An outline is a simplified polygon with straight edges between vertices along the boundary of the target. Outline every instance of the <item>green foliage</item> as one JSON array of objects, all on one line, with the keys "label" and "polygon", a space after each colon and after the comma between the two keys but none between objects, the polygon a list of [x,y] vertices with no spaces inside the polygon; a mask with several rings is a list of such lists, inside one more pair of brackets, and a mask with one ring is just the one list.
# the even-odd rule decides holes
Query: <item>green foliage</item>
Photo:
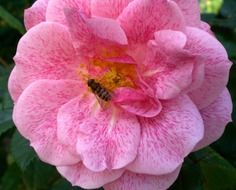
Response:
[{"label": "green foliage", "polygon": [[[1,0],[0,5],[0,92],[0,184],[0,190],[82,190],[82,188],[74,187],[57,173],[55,168],[40,161],[34,151],[30,146],[28,141],[21,136],[15,129],[11,118],[12,112],[12,102],[7,90],[7,81],[13,66],[12,62],[12,58],[15,54],[17,43],[24,32],[23,23],[23,10],[31,5],[34,0]],[[220,140],[205,149],[195,152],[186,158],[177,181],[169,190],[236,190],[236,128],[235,124],[236,118],[236,112],[235,110],[232,117],[234,122],[228,125],[224,134]],[[235,85],[236,81],[236,69],[235,65],[236,61],[236,0],[201,0],[202,15],[202,19],[210,24],[217,37],[223,44],[226,48],[230,58],[234,64],[231,70],[229,85],[228,86],[232,96],[233,102],[236,102],[236,89]]]},{"label": "green foliage", "polygon": [[13,28],[17,30],[22,34],[24,34],[25,30],[21,22],[13,16],[1,6],[0,7],[0,18],[1,18],[8,24]]},{"label": "green foliage", "polygon": [[25,170],[29,165],[36,157],[36,154],[33,149],[29,146],[29,142],[25,139],[16,131],[15,132],[13,135],[11,143],[11,152],[14,159],[18,165],[21,169],[22,171],[26,171]]}]

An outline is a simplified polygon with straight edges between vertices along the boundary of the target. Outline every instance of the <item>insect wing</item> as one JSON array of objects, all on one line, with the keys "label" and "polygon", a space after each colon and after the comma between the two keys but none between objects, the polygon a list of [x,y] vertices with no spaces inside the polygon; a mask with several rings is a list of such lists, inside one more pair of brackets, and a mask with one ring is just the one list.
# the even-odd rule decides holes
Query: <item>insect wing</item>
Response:
[{"label": "insect wing", "polygon": [[97,101],[102,109],[105,109],[107,104],[107,102],[101,99],[98,95],[94,94],[97,100]]}]

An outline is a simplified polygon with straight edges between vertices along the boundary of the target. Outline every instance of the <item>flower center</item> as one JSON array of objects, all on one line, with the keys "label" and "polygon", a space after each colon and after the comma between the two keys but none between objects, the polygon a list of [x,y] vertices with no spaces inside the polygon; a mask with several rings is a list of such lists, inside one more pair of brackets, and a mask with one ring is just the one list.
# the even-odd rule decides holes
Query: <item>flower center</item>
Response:
[{"label": "flower center", "polygon": [[105,88],[110,91],[115,91],[113,90],[119,87],[135,87],[136,73],[135,65],[128,64],[116,62],[106,61],[98,59],[93,59],[91,63],[92,65],[100,71],[95,77],[91,75],[91,77],[93,77]]}]

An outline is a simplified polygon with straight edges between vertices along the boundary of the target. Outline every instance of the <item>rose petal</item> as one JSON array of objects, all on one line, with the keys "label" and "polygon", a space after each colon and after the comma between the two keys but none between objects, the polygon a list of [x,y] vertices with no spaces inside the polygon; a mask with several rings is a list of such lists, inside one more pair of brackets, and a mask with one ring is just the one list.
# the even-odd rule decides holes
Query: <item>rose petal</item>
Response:
[{"label": "rose petal", "polygon": [[128,43],[125,32],[123,30],[120,26],[118,22],[112,19],[106,18],[102,18],[96,17],[98,18],[92,18],[87,20],[87,23],[89,27],[95,35],[102,39],[117,43],[123,45],[127,45]]},{"label": "rose petal", "polygon": [[134,0],[125,8],[118,18],[118,20],[121,24],[121,26],[124,30],[128,38],[132,42],[146,42],[152,38],[155,31],[165,29],[182,30],[184,26],[184,19],[182,14],[178,6],[172,1],[160,0],[161,1],[151,0]]},{"label": "rose petal", "polygon": [[[67,30],[64,26],[54,23],[41,23],[34,27],[25,34],[21,39],[19,43],[17,48],[17,52],[14,59],[16,66],[12,75],[12,79],[16,78],[19,80],[10,82],[10,86],[11,85],[21,86],[21,90],[25,88],[31,83],[36,80],[41,79],[73,79],[78,78],[77,68],[78,64],[76,61],[76,57],[74,48],[73,48],[69,32]],[[17,97],[13,98],[17,100]]]},{"label": "rose petal", "polygon": [[49,21],[61,23],[66,25],[67,23],[64,12],[65,9],[75,9],[79,12],[83,13],[86,15],[90,15],[90,0],[54,0],[49,2],[46,14],[46,20]]},{"label": "rose petal", "polygon": [[107,105],[107,107],[103,109],[95,105],[96,99],[93,94],[84,96],[82,96],[74,99],[61,107],[58,116],[58,136],[61,141],[68,144],[73,144],[75,139],[77,140],[77,151],[81,156],[84,165],[92,171],[102,171],[106,169],[118,169],[123,167],[135,159],[137,151],[140,133],[140,127],[136,117],[120,110],[114,111],[111,105]]},{"label": "rose petal", "polygon": [[169,30],[160,30],[162,31],[155,32],[154,37],[155,35],[155,42],[159,45],[163,46],[167,49],[170,50],[174,50],[183,49],[187,41],[187,38],[185,34],[181,32],[177,31]]},{"label": "rose petal", "polygon": [[220,138],[223,133],[227,123],[231,121],[232,105],[232,101],[229,93],[227,89],[225,88],[224,90],[216,100],[208,106],[202,109],[200,112],[202,116],[204,122],[205,130],[203,139],[198,143],[195,149],[196,150],[206,146],[210,144]]},{"label": "rose petal", "polygon": [[107,190],[155,190],[153,189],[161,190],[165,190],[169,188],[172,184],[176,180],[180,170],[180,166],[179,168],[174,171],[174,172],[164,175],[155,176],[153,175],[137,174],[130,172],[125,172],[122,177],[115,181],[111,183],[104,186],[104,189]]},{"label": "rose petal", "polygon": [[13,99],[14,102],[16,102],[21,93],[22,93],[23,89],[21,86],[20,82],[19,84],[20,78],[20,77],[17,72],[16,67],[14,67],[10,75],[8,83],[8,89],[12,99]]},{"label": "rose petal", "polygon": [[183,13],[187,25],[192,26],[199,27],[200,25],[200,20],[201,20],[200,16],[200,12],[199,1],[197,0],[174,0],[178,5]]},{"label": "rose petal", "polygon": [[57,167],[57,169],[62,176],[63,176],[72,183],[73,186],[79,186],[83,188],[90,189],[98,188],[104,185],[105,184],[115,180],[121,176],[124,170],[112,170],[110,171],[106,170],[102,172],[95,172],[91,171],[85,167],[82,163],[81,163],[74,165]]},{"label": "rose petal", "polygon": [[185,63],[187,64],[180,64],[172,69],[168,69],[165,71],[158,73],[149,79],[150,80],[149,84],[154,88],[156,95],[157,98],[162,99],[170,99],[175,97],[188,87],[192,82],[192,80],[193,64],[189,63]]},{"label": "rose petal", "polygon": [[72,154],[68,152],[68,148],[60,143],[57,138],[56,134],[56,130],[57,124],[56,122],[57,112],[61,105],[65,104],[68,101],[78,95],[81,91],[81,84],[76,81],[64,80],[38,80],[27,87],[23,92],[19,98],[14,108],[13,117],[14,123],[16,124],[17,128],[24,137],[30,140],[32,145],[38,154],[40,158],[44,161],[54,165],[67,164],[74,164],[79,161],[79,157]]},{"label": "rose petal", "polygon": [[118,106],[127,111],[131,113],[135,114],[139,116],[146,117],[153,117],[159,114],[162,108],[162,107],[159,101],[158,100],[154,100],[146,95],[141,91],[130,88],[122,87],[124,88],[119,88],[114,92],[114,96],[113,100],[117,105]]},{"label": "rose petal", "polygon": [[24,23],[27,30],[28,30],[34,26],[44,21],[45,21],[46,10],[48,5],[49,0],[37,0],[31,7],[25,10],[24,15]]},{"label": "rose petal", "polygon": [[135,161],[128,166],[128,169],[134,172],[139,173],[143,173],[155,175],[160,175],[168,173],[174,171],[183,161],[185,156],[187,156],[192,150],[196,144],[200,141],[203,136],[203,122],[201,117],[197,109],[190,99],[186,96],[178,96],[180,97],[167,101],[162,101],[163,108],[159,115],[154,118],[141,118],[139,119],[142,129],[139,149],[138,151],[138,155]]},{"label": "rose petal", "polygon": [[101,51],[102,50],[105,43],[108,47],[108,44],[125,45],[127,44],[127,39],[125,34],[123,30],[119,25],[117,21],[111,19],[105,18],[91,18],[87,17],[75,9],[65,9],[65,13],[67,21],[73,40],[73,44],[80,54],[85,54],[83,55],[87,57],[93,55],[95,51]]},{"label": "rose petal", "polygon": [[188,27],[187,30],[188,41],[186,45],[186,49],[193,53],[201,55],[204,59],[205,67],[205,79],[201,87],[189,93],[191,98],[198,107],[200,109],[204,108],[213,102],[219,95],[223,90],[228,82],[229,72],[232,63],[228,59],[227,53],[223,46],[211,35],[199,29],[195,28]]},{"label": "rose petal", "polygon": [[91,0],[91,9],[92,15],[93,15],[110,18],[117,18],[122,11],[129,3],[133,1],[133,0],[98,0]]}]

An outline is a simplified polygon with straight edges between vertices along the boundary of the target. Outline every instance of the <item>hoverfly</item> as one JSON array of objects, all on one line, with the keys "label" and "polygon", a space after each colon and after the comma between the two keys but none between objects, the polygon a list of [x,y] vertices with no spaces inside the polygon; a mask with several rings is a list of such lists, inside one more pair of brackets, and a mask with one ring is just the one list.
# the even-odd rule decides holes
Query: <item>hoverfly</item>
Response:
[{"label": "hoverfly", "polygon": [[100,98],[102,100],[106,101],[106,102],[110,101],[112,97],[110,93],[106,88],[102,87],[100,83],[95,81],[95,79],[88,79],[87,82],[88,87],[90,87],[90,88],[94,94]]}]

